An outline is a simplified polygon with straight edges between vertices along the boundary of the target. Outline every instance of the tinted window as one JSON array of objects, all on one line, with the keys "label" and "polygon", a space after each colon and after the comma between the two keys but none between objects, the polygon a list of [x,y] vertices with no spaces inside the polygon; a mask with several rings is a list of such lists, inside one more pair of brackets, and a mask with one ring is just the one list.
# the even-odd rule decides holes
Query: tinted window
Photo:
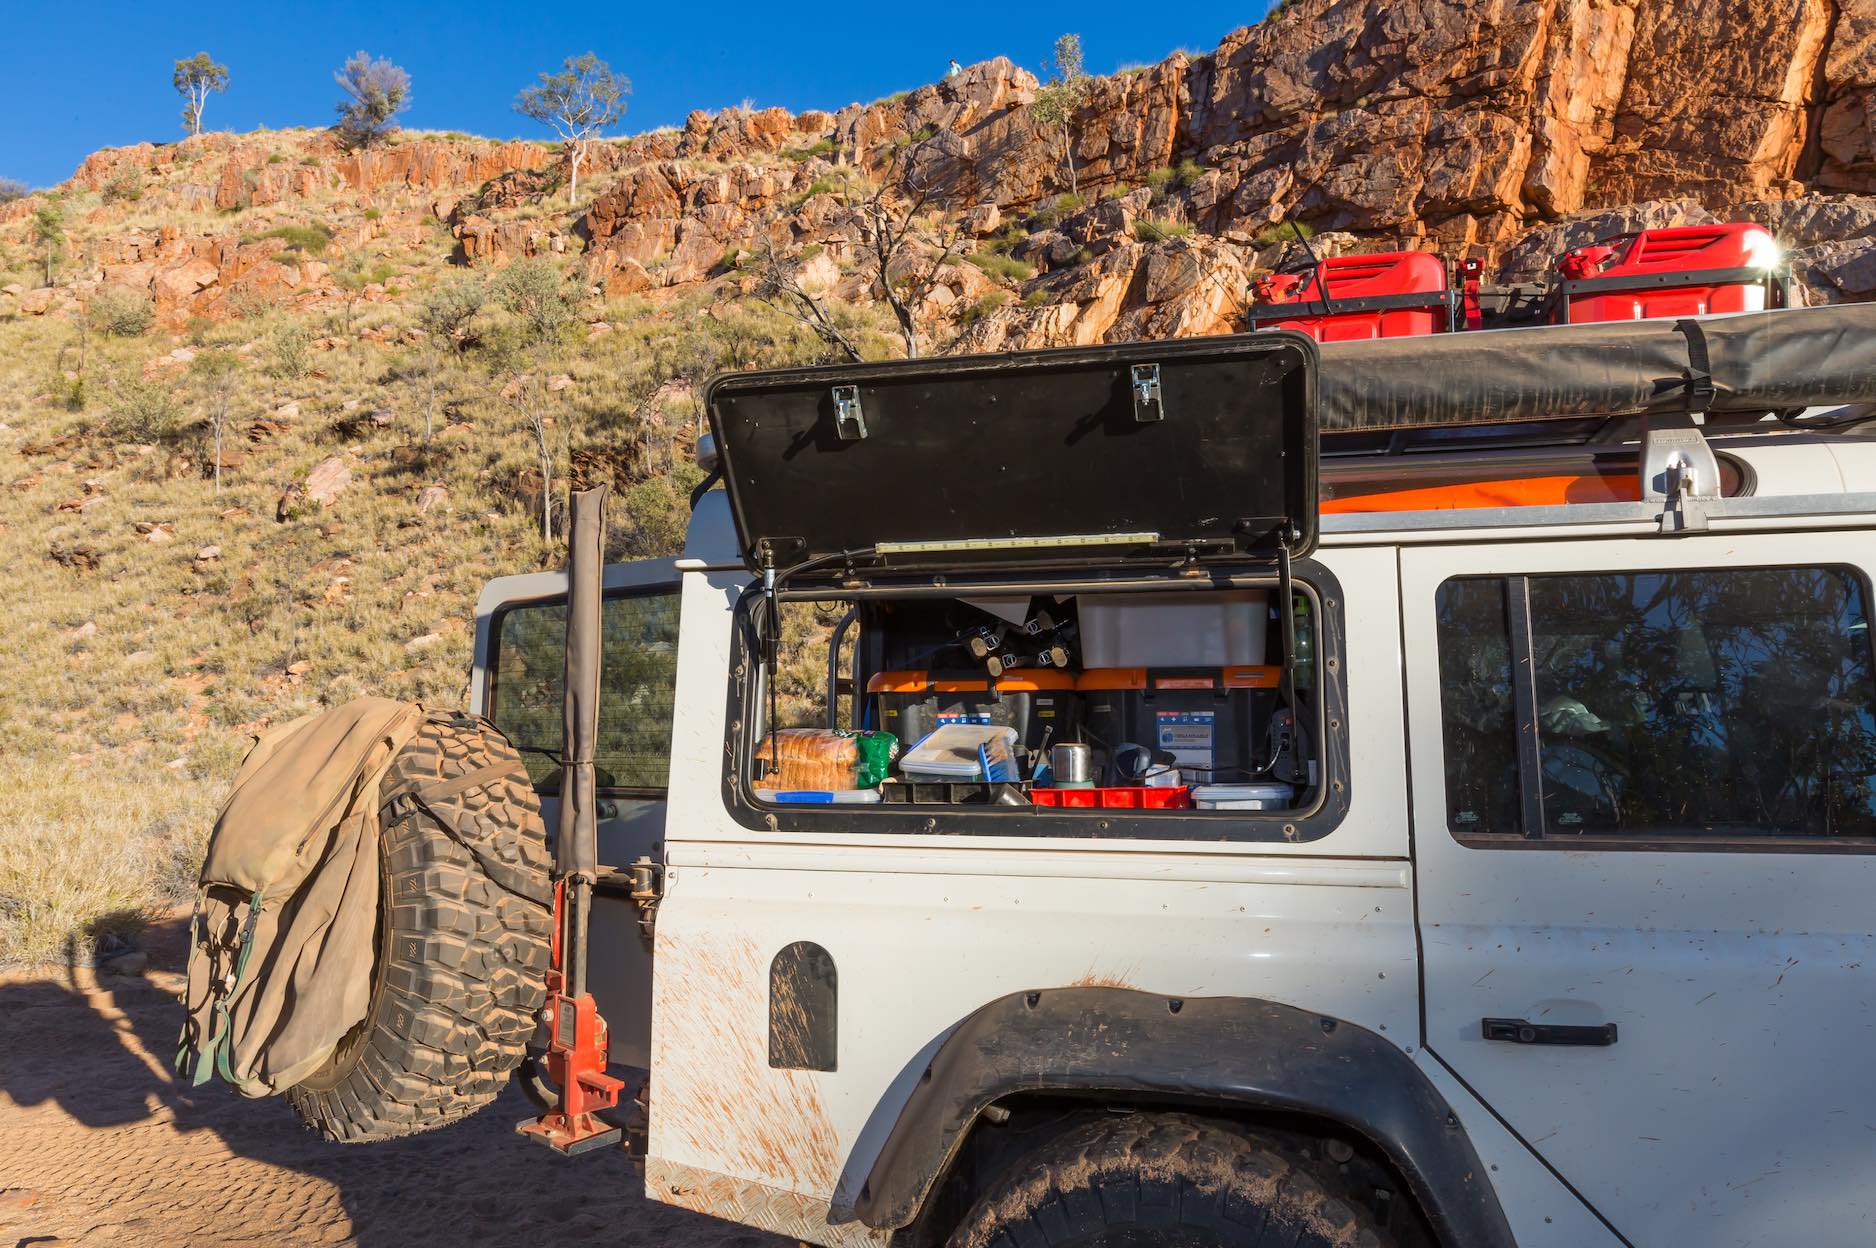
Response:
[{"label": "tinted window", "polygon": [[[679,599],[673,590],[647,594],[607,597],[602,604],[602,648],[599,740],[594,762],[600,788],[664,788],[667,784],[678,635]],[[560,601],[511,607],[500,613],[492,679],[491,720],[523,750],[531,777],[542,789],[556,790],[563,737],[563,692],[565,653],[565,603]]]},{"label": "tinted window", "polygon": [[[1544,837],[1876,837],[1876,702],[1866,604],[1861,580],[1840,569],[1714,570],[1452,581],[1437,596],[1450,825],[1456,834],[1526,834],[1517,746],[1521,730],[1534,733],[1541,802],[1530,804]],[[1521,716],[1518,679],[1530,680]]]}]

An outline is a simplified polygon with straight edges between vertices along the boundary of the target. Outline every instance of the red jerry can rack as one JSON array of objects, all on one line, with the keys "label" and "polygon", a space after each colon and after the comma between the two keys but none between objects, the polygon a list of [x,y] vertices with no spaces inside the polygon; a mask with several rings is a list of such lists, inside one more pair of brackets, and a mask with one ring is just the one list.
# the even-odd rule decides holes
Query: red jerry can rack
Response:
[{"label": "red jerry can rack", "polygon": [[1251,329],[1295,329],[1322,343],[1411,336],[1447,331],[1453,324],[1453,295],[1444,261],[1433,253],[1412,251],[1337,256],[1318,262],[1307,280],[1297,274],[1272,275],[1259,279],[1255,288],[1256,301],[1247,312]]},{"label": "red jerry can rack", "polygon": [[1651,229],[1571,250],[1557,264],[1560,280],[1553,289],[1552,321],[1563,323],[1604,322],[1762,310],[1789,304],[1789,270],[1781,261],[1777,242],[1766,228],[1750,222]]}]

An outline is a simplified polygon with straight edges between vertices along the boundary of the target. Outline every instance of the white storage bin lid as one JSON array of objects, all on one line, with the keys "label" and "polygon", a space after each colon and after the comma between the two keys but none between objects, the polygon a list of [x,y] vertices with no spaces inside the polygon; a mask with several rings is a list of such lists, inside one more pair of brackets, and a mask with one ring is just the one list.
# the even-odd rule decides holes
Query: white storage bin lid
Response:
[{"label": "white storage bin lid", "polygon": [[1202,808],[1239,809],[1282,809],[1294,801],[1294,788],[1287,783],[1256,783],[1204,785],[1193,788],[1191,795],[1195,805]]}]

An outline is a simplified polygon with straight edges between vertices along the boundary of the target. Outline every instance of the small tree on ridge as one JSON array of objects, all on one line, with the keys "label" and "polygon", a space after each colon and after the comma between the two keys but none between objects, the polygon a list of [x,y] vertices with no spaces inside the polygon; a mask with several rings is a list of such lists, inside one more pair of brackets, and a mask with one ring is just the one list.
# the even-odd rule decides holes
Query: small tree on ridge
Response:
[{"label": "small tree on ridge", "polygon": [[407,72],[387,59],[374,59],[362,50],[354,54],[333,77],[348,97],[337,106],[339,118],[336,128],[341,144],[348,149],[368,147],[397,131],[395,117],[409,105],[410,79]]},{"label": "small tree on ridge", "polygon": [[215,63],[206,51],[197,53],[193,58],[177,60],[174,64],[173,87],[186,100],[181,115],[186,133],[192,137],[202,132],[202,121],[207,95],[213,92],[225,92],[230,75],[227,66]]},{"label": "small tree on ridge", "polygon": [[1077,34],[1069,33],[1059,37],[1054,45],[1049,67],[1054,75],[1052,81],[1038,91],[1030,107],[1031,117],[1040,127],[1056,131],[1071,193],[1078,194],[1078,178],[1073,158],[1074,120],[1087,95],[1088,77],[1084,69],[1081,42]]},{"label": "small tree on ridge", "polygon": [[590,51],[580,56],[566,58],[561,74],[541,73],[539,84],[521,90],[514,104],[515,111],[555,130],[567,145],[570,163],[569,204],[575,203],[579,168],[591,141],[623,115],[631,88],[626,76],[614,74],[607,63]]}]

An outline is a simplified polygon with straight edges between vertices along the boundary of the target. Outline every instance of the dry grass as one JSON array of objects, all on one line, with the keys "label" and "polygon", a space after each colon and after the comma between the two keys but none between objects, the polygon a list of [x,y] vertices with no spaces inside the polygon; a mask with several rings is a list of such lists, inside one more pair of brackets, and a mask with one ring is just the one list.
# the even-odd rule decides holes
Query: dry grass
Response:
[{"label": "dry grass", "polygon": [[[500,395],[517,371],[571,378],[551,399],[556,488],[607,479],[616,487],[612,557],[672,554],[682,541],[698,416],[695,387],[714,370],[808,362],[825,350],[808,332],[771,309],[714,293],[673,302],[579,300],[566,332],[534,343],[494,304],[479,314],[469,349],[401,342],[426,292],[452,273],[447,232],[366,238],[367,260],[390,266],[386,295],[343,306],[253,305],[235,319],[119,338],[84,337],[70,315],[0,316],[0,480],[0,560],[13,576],[0,664],[0,720],[9,726],[0,776],[0,963],[78,958],[190,891],[206,830],[251,734],[269,724],[368,692],[458,706],[466,699],[475,594],[490,577],[557,565],[562,549],[541,539],[536,454],[520,410]],[[95,222],[96,194],[68,195],[74,255],[127,227],[181,220],[164,202],[167,183],[207,176],[202,167],[146,179],[142,198],[113,205]],[[208,391],[182,367],[147,373],[148,362],[183,345],[231,350],[241,362],[229,388],[221,493],[213,485]],[[243,212],[220,228],[255,233],[322,220],[334,228],[330,261],[365,217],[337,191]],[[344,460],[354,481],[329,508],[300,502],[275,521],[282,494],[328,455]],[[0,282],[30,279],[36,256],[20,245],[0,246]],[[882,353],[889,347],[882,313],[852,311],[858,334]],[[296,161],[312,139],[286,132],[261,138]],[[445,487],[446,501],[419,517],[417,498],[431,484]],[[285,350],[324,335],[342,339],[336,349]],[[380,327],[393,331],[388,345],[357,337]]]}]

